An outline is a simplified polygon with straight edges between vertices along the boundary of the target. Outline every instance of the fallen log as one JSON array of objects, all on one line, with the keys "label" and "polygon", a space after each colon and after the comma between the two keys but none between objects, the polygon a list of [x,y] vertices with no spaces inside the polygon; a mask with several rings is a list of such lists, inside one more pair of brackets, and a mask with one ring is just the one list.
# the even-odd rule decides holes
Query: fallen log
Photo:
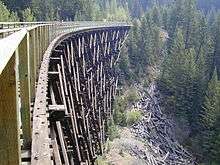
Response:
[{"label": "fallen log", "polygon": [[132,126],[132,129],[137,138],[145,139],[148,143],[146,151],[135,151],[137,156],[145,159],[147,164],[154,165],[196,165],[192,155],[187,151],[175,140],[172,129],[175,125],[168,119],[167,119],[166,115],[162,113],[160,106],[158,103],[158,94],[156,94],[156,87],[153,83],[144,94],[142,89],[140,89],[139,92],[142,96],[142,99],[135,105],[141,110],[144,115],[141,121]]}]

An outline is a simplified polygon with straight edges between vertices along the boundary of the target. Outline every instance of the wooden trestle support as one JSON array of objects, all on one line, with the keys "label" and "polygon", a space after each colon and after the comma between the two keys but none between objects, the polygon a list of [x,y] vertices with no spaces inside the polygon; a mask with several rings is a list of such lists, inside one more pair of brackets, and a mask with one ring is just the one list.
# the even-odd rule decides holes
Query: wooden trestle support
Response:
[{"label": "wooden trestle support", "polygon": [[53,50],[50,56],[48,75],[47,98],[47,104],[49,116],[49,136],[51,140],[51,144],[52,152],[51,156],[52,164],[60,165],[63,164],[67,165],[76,164],[93,164],[98,155],[103,154],[103,145],[107,137],[106,132],[108,119],[112,117],[113,110],[112,105],[115,97],[117,84],[117,76],[115,70],[115,66],[119,57],[119,51],[122,46],[124,41],[128,34],[129,27],[116,27],[110,28],[97,29],[89,31],[84,31],[71,34],[58,44]]}]

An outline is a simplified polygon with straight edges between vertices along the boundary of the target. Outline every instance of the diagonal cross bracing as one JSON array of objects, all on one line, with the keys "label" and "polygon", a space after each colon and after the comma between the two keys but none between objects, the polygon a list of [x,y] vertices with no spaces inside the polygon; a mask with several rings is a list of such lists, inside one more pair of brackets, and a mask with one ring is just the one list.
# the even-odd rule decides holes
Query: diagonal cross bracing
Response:
[{"label": "diagonal cross bracing", "polygon": [[103,145],[107,137],[106,132],[108,119],[112,118],[112,106],[116,92],[117,84],[117,77],[115,69],[119,56],[119,52],[122,46],[124,41],[128,34],[129,26],[106,27],[70,33],[54,42],[44,57],[41,67],[36,96],[34,109],[33,120],[32,149],[32,164],[40,164],[44,163],[51,164],[93,164],[97,156],[103,154]]}]

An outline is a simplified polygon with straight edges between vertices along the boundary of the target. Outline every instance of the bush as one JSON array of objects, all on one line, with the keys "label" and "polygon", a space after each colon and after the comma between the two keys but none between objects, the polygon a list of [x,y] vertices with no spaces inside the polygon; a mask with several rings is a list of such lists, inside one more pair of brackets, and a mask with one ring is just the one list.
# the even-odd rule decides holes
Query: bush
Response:
[{"label": "bush", "polygon": [[141,112],[137,110],[134,110],[126,113],[128,114],[126,115],[127,117],[127,121],[126,119],[127,125],[129,125],[130,126],[139,121],[140,121],[140,120],[142,116]]},{"label": "bush", "polygon": [[105,159],[104,156],[98,156],[95,162],[95,165],[108,165],[108,164]]},{"label": "bush", "polygon": [[[130,120],[134,120],[136,119],[129,119],[132,118],[133,117],[127,117],[127,115],[130,116],[126,111],[126,107],[127,107],[129,103],[133,103],[139,100],[139,96],[137,90],[133,88],[130,88],[127,93],[121,96],[116,97],[115,103],[114,106],[114,112],[113,116],[114,122],[116,125],[119,125],[123,127],[128,125],[130,124],[126,122],[129,121],[130,123]],[[135,115],[139,115],[136,113],[135,113]],[[139,116],[135,116],[137,117]],[[126,118],[130,118],[128,119]]]},{"label": "bush", "polygon": [[114,116],[115,125],[116,124],[121,126],[124,127],[127,125],[126,122],[126,113],[124,112],[119,111],[115,111]]},{"label": "bush", "polygon": [[26,22],[31,22],[36,21],[36,20],[30,8],[28,8],[23,11],[22,12],[23,21]]},{"label": "bush", "polygon": [[139,96],[137,90],[133,88],[129,90],[127,94],[127,99],[128,103],[133,103],[139,100]]},{"label": "bush", "polygon": [[126,126],[126,114],[125,112],[127,104],[126,105],[127,101],[126,98],[125,98],[121,96],[122,97],[117,97],[115,101],[114,108],[114,114],[113,116],[115,124],[122,126]]},{"label": "bush", "polygon": [[119,138],[120,137],[118,127],[115,125],[113,121],[109,121],[108,125],[108,129],[107,134],[110,141],[112,141],[116,138]]}]

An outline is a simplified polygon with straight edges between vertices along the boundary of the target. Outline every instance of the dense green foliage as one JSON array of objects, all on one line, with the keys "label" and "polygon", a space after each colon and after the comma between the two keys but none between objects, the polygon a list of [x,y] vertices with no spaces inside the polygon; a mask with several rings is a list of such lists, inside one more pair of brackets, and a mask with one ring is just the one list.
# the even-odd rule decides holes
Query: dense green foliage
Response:
[{"label": "dense green foliage", "polygon": [[36,20],[30,8],[26,8],[26,9],[22,11],[22,13],[23,21],[27,22],[31,22],[36,21]]},{"label": "dense green foliage", "polygon": [[[21,21],[29,20],[23,17],[23,11],[29,8],[34,15],[36,20],[40,21],[51,20],[101,20],[128,20],[130,17],[135,18],[139,18],[145,14],[145,12],[149,10],[153,6],[157,5],[172,4],[174,0],[1,0],[8,8],[12,12],[16,13]],[[198,7],[202,8],[205,12],[209,13],[210,9],[216,9],[220,8],[220,4],[218,0],[198,0]],[[30,19],[30,20],[34,20],[34,19]]]},{"label": "dense green foliage", "polygon": [[[143,82],[149,80],[151,70],[149,68],[159,67],[160,73],[157,79],[159,89],[163,98],[162,104],[166,112],[170,114],[176,118],[180,125],[186,125],[190,130],[187,138],[183,143],[188,146],[197,157],[199,161],[205,164],[220,164],[220,117],[219,90],[220,66],[220,13],[216,10],[209,10],[206,15],[196,8],[196,0],[177,0],[171,6],[161,6],[155,5],[141,17],[133,20],[133,28],[126,46],[122,53],[119,67],[122,82],[126,83]],[[213,0],[211,3],[215,3]]]},{"label": "dense green foliage", "polygon": [[[220,132],[219,127],[220,118],[218,116],[220,115],[219,102],[219,94],[220,90],[218,86],[219,82],[217,78],[220,76],[219,67],[220,62],[219,59],[220,37],[219,32],[220,24],[218,12],[214,14],[214,20],[211,21],[196,8],[196,2],[192,0],[179,0],[174,3],[174,5],[166,9],[169,18],[166,24],[166,28],[170,37],[166,45],[167,54],[165,55],[162,63],[161,72],[158,82],[160,90],[164,97],[165,97],[164,106],[167,111],[177,117],[181,124],[188,125],[190,129],[190,133],[188,138],[185,142],[192,150],[195,154],[199,155],[198,158],[208,164],[220,164],[219,158],[220,156],[219,143],[220,145],[219,136]],[[216,67],[217,72],[214,71]]]},{"label": "dense green foliage", "polygon": [[5,21],[17,21],[18,19],[17,15],[15,14],[17,13],[12,12],[8,9],[7,8],[0,0],[0,21],[4,22]]},{"label": "dense green foliage", "polygon": [[[154,9],[153,9],[148,12],[140,19],[134,20],[133,29],[128,40],[127,45],[127,49],[122,53],[121,60],[119,67],[121,71],[122,75],[121,76],[123,79],[128,80],[132,82],[137,81],[142,81],[147,77],[149,77],[149,67],[154,65],[159,62],[158,61],[163,53],[162,50],[163,44],[161,39],[162,31],[162,29],[156,24],[160,24],[160,19],[153,20],[157,17],[154,16]],[[160,10],[156,8],[155,10]]]},{"label": "dense green foliage", "polygon": [[110,141],[112,141],[116,138],[119,138],[120,137],[119,132],[118,126],[113,123],[115,122],[110,120],[108,123],[108,130],[107,134]]},{"label": "dense green foliage", "polygon": [[128,126],[130,126],[141,120],[142,115],[140,111],[138,110],[133,110],[129,112],[127,112],[127,117],[126,121]]},{"label": "dense green foliage", "polygon": [[[2,21],[8,21],[12,20],[23,21],[36,21],[34,20],[43,21],[62,21],[84,20],[88,21],[97,20],[101,21],[106,20],[117,21],[115,20],[121,21],[125,21],[129,20],[130,16],[129,15],[129,11],[127,3],[126,4],[120,3],[115,0],[21,0],[23,1],[17,0],[0,0],[0,6],[6,6],[7,6],[10,11],[11,17],[9,17],[7,11],[2,7],[0,9],[3,18]],[[12,18],[13,15],[13,20]]]},{"label": "dense green foliage", "polygon": [[203,107],[202,121],[204,130],[201,134],[202,136],[202,146],[204,153],[211,161],[217,163],[215,164],[219,164],[220,160],[220,110],[220,83],[217,79],[217,76],[216,71],[215,73],[210,81],[208,85],[208,88],[206,92],[205,101]]},{"label": "dense green foliage", "polygon": [[118,96],[115,101],[114,106],[114,113],[113,115],[114,123],[121,126],[125,126],[127,125],[126,122],[126,113],[127,101],[126,97],[120,96]]},{"label": "dense green foliage", "polygon": [[134,108],[132,111],[128,111],[129,107],[135,103],[139,98],[139,96],[137,92],[134,88],[130,88],[126,91],[125,91],[123,95],[116,97],[114,105],[114,114],[113,116],[114,122],[116,125],[123,126],[131,125],[133,124],[140,119],[142,115],[141,114],[138,110],[137,112]]}]

